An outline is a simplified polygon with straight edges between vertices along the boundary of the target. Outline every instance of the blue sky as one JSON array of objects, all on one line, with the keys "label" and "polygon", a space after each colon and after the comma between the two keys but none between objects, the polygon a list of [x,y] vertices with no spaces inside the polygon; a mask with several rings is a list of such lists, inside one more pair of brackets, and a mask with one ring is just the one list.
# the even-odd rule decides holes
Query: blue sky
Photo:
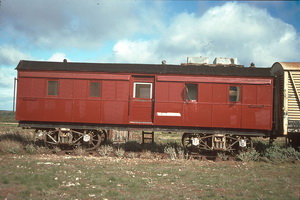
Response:
[{"label": "blue sky", "polygon": [[269,67],[276,61],[300,61],[300,1],[213,1],[121,0],[53,0],[49,1],[31,0],[2,0],[0,8],[0,110],[12,110],[13,86],[13,80],[17,73],[14,69],[20,60],[61,61],[65,58],[73,62],[108,62],[131,63],[148,63],[159,64],[162,60],[166,60],[168,64],[178,64],[186,62],[186,56],[203,56],[208,57],[211,64],[215,57],[237,57],[239,63],[248,67],[252,61],[259,67]]}]

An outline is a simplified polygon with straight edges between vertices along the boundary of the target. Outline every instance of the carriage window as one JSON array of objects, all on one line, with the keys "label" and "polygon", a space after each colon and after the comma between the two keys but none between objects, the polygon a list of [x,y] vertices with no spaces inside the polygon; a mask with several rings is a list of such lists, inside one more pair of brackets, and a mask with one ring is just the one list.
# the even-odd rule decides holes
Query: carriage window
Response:
[{"label": "carriage window", "polygon": [[90,97],[100,97],[100,83],[98,82],[90,82]]},{"label": "carriage window", "polygon": [[152,97],[152,83],[136,83],[138,82],[134,83],[134,96],[132,97],[136,98],[140,98],[151,99]]},{"label": "carriage window", "polygon": [[59,85],[58,81],[48,81],[48,95],[54,96],[58,96],[58,87]]},{"label": "carriage window", "polygon": [[232,102],[240,102],[240,87],[238,86],[230,86],[229,91],[229,101]]},{"label": "carriage window", "polygon": [[186,84],[186,97],[185,97],[187,101],[197,101],[198,99],[198,85],[196,84]]}]

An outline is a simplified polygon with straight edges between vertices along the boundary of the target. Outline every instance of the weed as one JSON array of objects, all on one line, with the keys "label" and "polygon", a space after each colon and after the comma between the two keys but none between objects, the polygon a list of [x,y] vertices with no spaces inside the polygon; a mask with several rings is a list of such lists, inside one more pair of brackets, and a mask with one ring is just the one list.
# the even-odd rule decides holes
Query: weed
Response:
[{"label": "weed", "polygon": [[34,145],[33,144],[29,144],[25,146],[25,149],[26,153],[30,154],[34,154],[36,151],[36,149]]},{"label": "weed", "polygon": [[177,147],[176,150],[178,155],[178,159],[185,159],[187,156],[185,154],[184,148],[182,147]]},{"label": "weed", "polygon": [[175,160],[177,157],[176,149],[174,147],[167,145],[164,149],[164,153],[169,155],[169,157],[171,160]]},{"label": "weed", "polygon": [[255,146],[256,151],[260,153],[262,155],[266,150],[269,146],[269,144],[261,141],[258,141],[254,140],[253,143],[254,148]]},{"label": "weed", "polygon": [[86,152],[82,147],[77,147],[79,148],[74,149],[74,154],[78,156],[80,156],[84,155],[85,151]]},{"label": "weed", "polygon": [[1,140],[0,143],[0,151],[5,152],[3,153],[7,153],[16,154],[21,152],[23,148],[22,144],[20,142],[9,140]]},{"label": "weed", "polygon": [[217,154],[217,158],[218,157],[223,161],[227,161],[229,158],[228,154],[227,156],[225,152],[218,152]]},{"label": "weed", "polygon": [[155,157],[152,156],[152,152],[148,150],[144,150],[140,156],[140,158],[152,159]]},{"label": "weed", "polygon": [[136,158],[137,156],[135,152],[129,152],[127,155],[128,158]]},{"label": "weed", "polygon": [[286,148],[286,151],[285,149],[287,157],[294,160],[298,160],[299,162],[300,158],[300,152],[295,150],[295,149],[291,147],[287,147],[289,148]]},{"label": "weed", "polygon": [[279,147],[278,145],[273,145],[266,149],[265,153],[264,151],[264,156],[268,159],[273,162],[282,162],[292,160],[299,160],[300,158],[300,152],[297,152],[294,148],[290,147],[286,148]]},{"label": "weed", "polygon": [[97,150],[100,155],[103,156],[109,156],[111,152],[112,154],[113,150],[113,147],[108,145],[102,145],[104,146],[99,146],[101,147]]},{"label": "weed", "polygon": [[41,146],[37,146],[36,149],[36,153],[39,154],[44,154],[48,152],[50,150],[48,148]]},{"label": "weed", "polygon": [[123,157],[125,152],[124,149],[120,148],[117,148],[115,151],[115,155],[120,158]]},{"label": "weed", "polygon": [[242,152],[239,154],[237,156],[238,159],[244,162],[254,161],[258,161],[260,155],[254,148],[253,150],[244,152]]},{"label": "weed", "polygon": [[56,154],[62,151],[61,150],[58,146],[55,146],[52,151],[54,152],[52,153],[56,153]]}]

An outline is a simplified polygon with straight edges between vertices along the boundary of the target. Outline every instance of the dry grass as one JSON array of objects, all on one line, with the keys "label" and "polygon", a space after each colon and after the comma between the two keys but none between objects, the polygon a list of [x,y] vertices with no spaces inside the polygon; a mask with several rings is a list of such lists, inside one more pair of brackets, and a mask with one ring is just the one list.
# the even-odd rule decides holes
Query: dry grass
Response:
[{"label": "dry grass", "polygon": [[133,159],[105,157],[74,156],[38,155],[29,155],[11,156],[1,155],[0,160],[0,167],[1,171],[0,178],[0,199],[115,199],[296,199],[300,198],[299,190],[300,168],[300,163],[286,163],[272,164],[260,162],[251,162],[247,163],[237,162],[219,162],[191,160],[185,160]]},{"label": "dry grass", "polygon": [[5,153],[15,154],[20,153],[23,149],[23,145],[19,142],[11,140],[5,139],[6,140],[1,140],[0,143],[0,152]]},{"label": "dry grass", "polygon": [[[290,150],[282,150],[279,144],[271,151],[266,141],[256,142],[257,152],[269,159],[264,162],[252,162],[253,158],[257,158],[257,153],[251,153],[243,155],[244,162],[229,161],[225,162],[217,162],[180,159],[185,156],[178,140],[178,134],[167,134],[165,140],[161,132],[156,138],[157,143],[153,145],[148,144],[142,145],[137,141],[132,141],[125,144],[115,146],[111,145],[102,146],[98,151],[99,156],[89,157],[82,148],[75,150],[77,156],[65,156],[49,155],[49,148],[33,145],[33,134],[28,130],[22,130],[15,125],[0,127],[0,199],[99,199],[299,199],[300,184],[300,162],[295,159],[282,162],[269,162],[270,159],[280,158],[284,155],[299,156],[297,152]],[[167,153],[169,159],[162,159],[156,153]],[[51,151],[57,151],[61,151],[55,148]]]}]

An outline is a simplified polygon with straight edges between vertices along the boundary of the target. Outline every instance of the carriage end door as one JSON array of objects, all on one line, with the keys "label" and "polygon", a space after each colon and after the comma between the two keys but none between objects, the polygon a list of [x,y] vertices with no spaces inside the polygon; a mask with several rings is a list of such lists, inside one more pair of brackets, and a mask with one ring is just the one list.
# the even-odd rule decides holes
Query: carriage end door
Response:
[{"label": "carriage end door", "polygon": [[130,123],[145,124],[152,124],[153,122],[153,115],[154,93],[154,77],[132,77],[131,86],[132,84],[131,91],[132,89],[129,104],[129,115]]}]

